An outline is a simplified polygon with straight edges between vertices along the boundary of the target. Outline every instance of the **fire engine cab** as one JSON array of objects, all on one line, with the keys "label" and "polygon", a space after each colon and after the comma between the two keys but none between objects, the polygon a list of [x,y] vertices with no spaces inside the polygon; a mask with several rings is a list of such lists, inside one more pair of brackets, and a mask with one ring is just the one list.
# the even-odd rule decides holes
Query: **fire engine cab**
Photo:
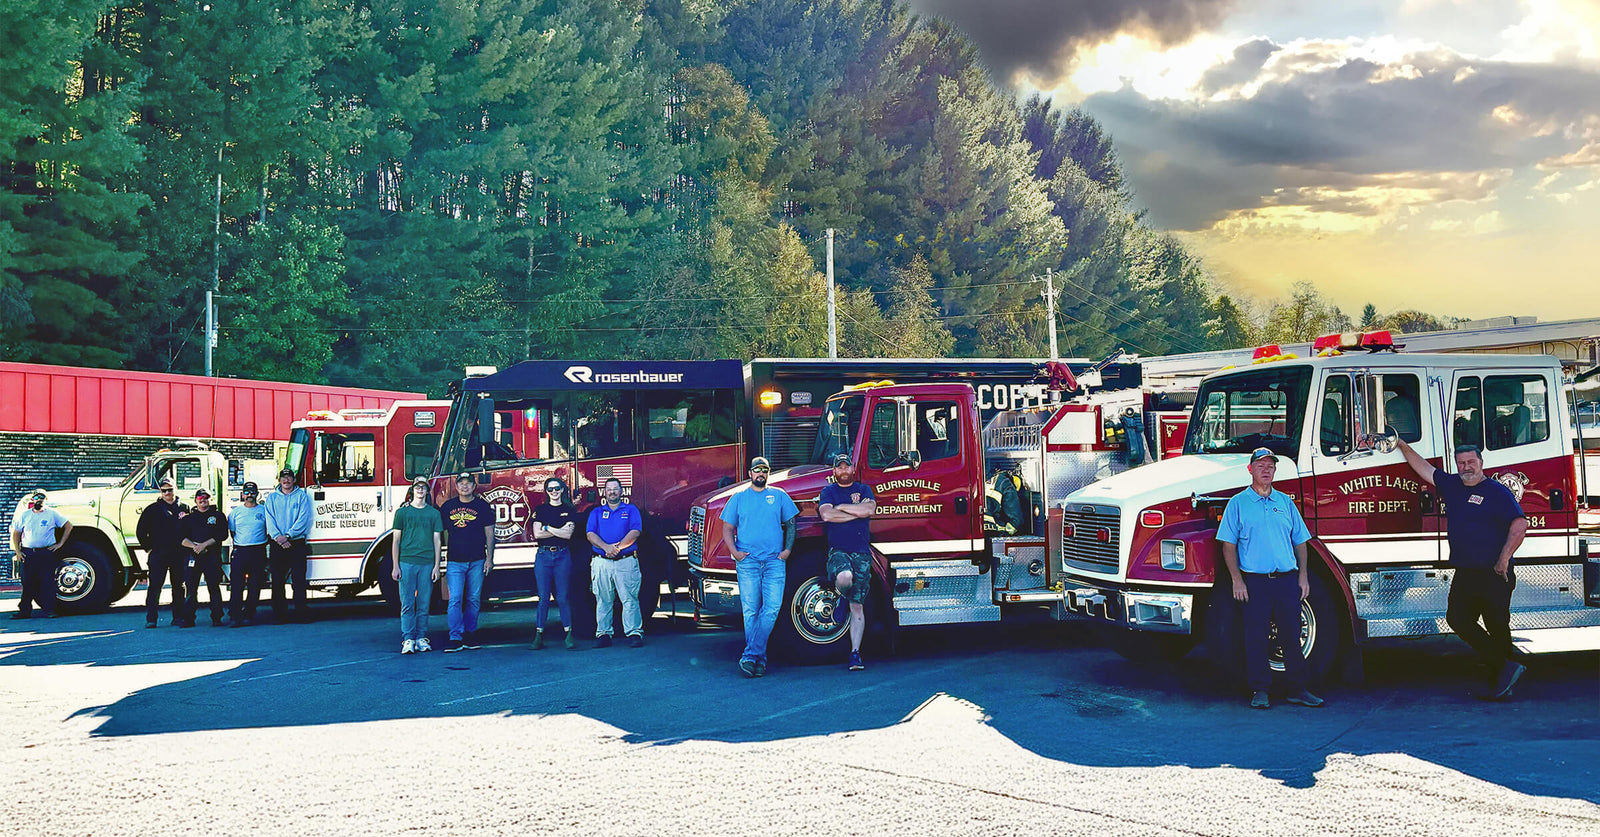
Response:
[{"label": "fire engine cab", "polygon": [[1201,380],[1181,456],[1088,484],[1062,502],[1062,537],[1053,559],[1064,583],[1064,611],[1124,628],[1120,650],[1131,655],[1180,656],[1203,636],[1225,664],[1235,659],[1233,604],[1215,533],[1226,500],[1249,485],[1248,454],[1266,446],[1278,456],[1277,488],[1294,498],[1310,531],[1311,594],[1303,604],[1300,641],[1314,676],[1327,675],[1342,652],[1354,663],[1367,640],[1447,633],[1445,615],[1450,578],[1445,511],[1433,487],[1419,479],[1389,439],[1398,435],[1438,469],[1454,472],[1454,447],[1468,443],[1482,447],[1485,474],[1512,489],[1531,525],[1515,559],[1518,582],[1512,602],[1512,627],[1521,642],[1531,642],[1539,629],[1600,625],[1593,570],[1585,577],[1584,543],[1578,538],[1572,432],[1558,360],[1547,356],[1402,353],[1387,332],[1327,336],[1315,342],[1315,357],[1298,358],[1264,346],[1250,365],[1218,371]]}]

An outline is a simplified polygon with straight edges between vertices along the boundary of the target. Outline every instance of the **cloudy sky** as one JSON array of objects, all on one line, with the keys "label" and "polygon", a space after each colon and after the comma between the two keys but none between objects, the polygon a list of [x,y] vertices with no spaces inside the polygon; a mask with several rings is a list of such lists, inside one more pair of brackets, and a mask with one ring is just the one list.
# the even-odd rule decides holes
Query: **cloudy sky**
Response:
[{"label": "cloudy sky", "polygon": [[915,10],[947,18],[974,38],[990,66],[1025,90],[1040,89],[1093,114],[1111,133],[1140,206],[1154,224],[1180,234],[1229,287],[1259,299],[1278,298],[1293,281],[1308,280],[1353,316],[1369,301],[1385,312],[1407,308],[1467,318],[1529,313],[1546,320],[1600,316],[1600,0],[1072,0],[911,0]]}]

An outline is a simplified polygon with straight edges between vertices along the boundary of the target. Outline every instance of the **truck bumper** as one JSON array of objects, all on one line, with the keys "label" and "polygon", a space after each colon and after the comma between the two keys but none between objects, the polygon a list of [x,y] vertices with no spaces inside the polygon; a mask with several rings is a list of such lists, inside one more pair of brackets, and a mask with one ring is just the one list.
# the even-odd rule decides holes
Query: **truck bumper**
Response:
[{"label": "truck bumper", "polygon": [[1064,614],[1113,624],[1131,629],[1183,634],[1191,634],[1194,596],[1186,593],[1133,591],[1115,588],[1078,584],[1068,579],[1062,606]]},{"label": "truck bumper", "polygon": [[705,615],[719,615],[742,614],[739,587],[736,577],[731,573],[724,574],[707,572],[695,566],[691,566],[688,587],[690,597],[699,613]]}]

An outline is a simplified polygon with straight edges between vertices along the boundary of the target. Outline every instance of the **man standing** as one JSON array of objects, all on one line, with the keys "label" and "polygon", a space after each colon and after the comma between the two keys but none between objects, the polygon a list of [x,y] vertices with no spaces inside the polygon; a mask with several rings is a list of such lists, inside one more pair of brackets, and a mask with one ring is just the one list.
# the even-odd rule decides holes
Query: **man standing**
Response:
[{"label": "man standing", "polygon": [[834,457],[833,481],[822,488],[818,502],[819,515],[826,528],[830,548],[825,572],[833,581],[838,597],[834,612],[835,622],[842,622],[843,604],[848,601],[849,627],[851,647],[847,669],[854,671],[864,670],[860,649],[865,626],[864,605],[870,588],[871,564],[869,521],[875,510],[875,497],[871,486],[856,482],[856,470],[848,454],[841,453]]},{"label": "man standing", "polygon": [[492,568],[495,518],[493,508],[475,493],[475,483],[471,474],[463,473],[456,477],[455,487],[458,494],[441,505],[440,512],[447,537],[447,568],[449,645],[445,649],[446,653],[479,648],[475,634],[478,626],[481,590],[485,575]]},{"label": "man standing", "polygon": [[185,599],[184,584],[187,562],[182,543],[181,519],[188,513],[188,508],[177,501],[172,479],[164,478],[159,482],[160,498],[142,512],[136,528],[137,539],[147,553],[148,574],[146,602],[147,629],[157,627],[159,600],[164,578],[171,588],[171,625],[180,624]]},{"label": "man standing", "polygon": [[1451,474],[1435,468],[1396,434],[1395,439],[1408,463],[1423,481],[1436,486],[1445,507],[1450,564],[1454,569],[1447,605],[1447,621],[1452,631],[1471,646],[1496,679],[1490,691],[1480,696],[1489,700],[1506,700],[1527,668],[1514,659],[1514,648],[1509,628],[1510,602],[1516,583],[1512,559],[1528,528],[1528,521],[1510,489],[1484,475],[1481,449],[1474,445],[1457,446],[1453,455],[1458,473]]},{"label": "man standing", "polygon": [[46,507],[46,494],[43,489],[36,489],[30,496],[26,509],[12,521],[11,540],[13,551],[22,561],[22,590],[18,609],[12,619],[30,619],[33,602],[38,604],[41,618],[56,618],[58,552],[69,536],[72,526],[58,511]]},{"label": "man standing", "polygon": [[290,581],[293,591],[294,619],[302,622],[308,615],[306,603],[307,583],[307,539],[311,531],[313,511],[310,495],[296,484],[295,470],[287,467],[279,472],[279,487],[267,497],[264,503],[272,581],[272,605],[275,621],[282,623],[286,617],[283,584]]},{"label": "man standing", "polygon": [[226,516],[221,510],[210,505],[210,492],[202,487],[195,492],[195,507],[181,522],[183,537],[182,544],[188,551],[186,580],[187,594],[181,627],[194,627],[198,601],[198,588],[202,577],[206,583],[212,626],[222,625],[223,603],[221,591],[221,543],[229,536],[229,524]]},{"label": "man standing", "polygon": [[1308,707],[1321,707],[1325,701],[1307,690],[1308,671],[1299,640],[1301,633],[1301,601],[1310,594],[1306,546],[1311,536],[1292,498],[1272,487],[1277,465],[1275,454],[1264,446],[1251,452],[1248,468],[1252,485],[1230,498],[1224,510],[1217,535],[1232,582],[1233,598],[1243,604],[1243,625],[1247,684],[1252,693],[1250,707],[1262,709],[1270,708],[1268,642],[1271,623],[1277,625],[1289,687],[1287,702]]},{"label": "man standing", "polygon": [[759,456],[752,459],[749,470],[750,485],[730,496],[720,518],[724,525],[722,539],[735,561],[746,641],[738,666],[747,678],[764,676],[767,666],[767,643],[784,600],[787,561],[794,542],[798,509],[786,492],[767,484],[771,469],[768,459]]},{"label": "man standing", "polygon": [[258,503],[259,489],[254,481],[244,483],[241,493],[242,505],[229,514],[229,528],[233,543],[230,565],[230,625],[235,628],[252,625],[266,566],[267,533],[264,507]]},{"label": "man standing", "polygon": [[620,599],[623,612],[623,629],[631,647],[642,647],[642,615],[638,599],[643,581],[637,555],[637,541],[642,531],[642,518],[636,506],[622,501],[622,486],[618,479],[610,478],[604,484],[605,504],[591,510],[587,519],[586,536],[595,553],[591,561],[591,586],[596,599],[597,649],[612,645],[614,599]]},{"label": "man standing", "polygon": [[438,580],[442,538],[444,527],[440,514],[429,502],[429,486],[426,478],[418,478],[413,482],[407,503],[395,511],[392,528],[398,532],[395,542],[395,558],[392,577],[399,582],[398,593],[401,605],[402,654],[423,653],[433,650],[427,636],[432,587]]}]

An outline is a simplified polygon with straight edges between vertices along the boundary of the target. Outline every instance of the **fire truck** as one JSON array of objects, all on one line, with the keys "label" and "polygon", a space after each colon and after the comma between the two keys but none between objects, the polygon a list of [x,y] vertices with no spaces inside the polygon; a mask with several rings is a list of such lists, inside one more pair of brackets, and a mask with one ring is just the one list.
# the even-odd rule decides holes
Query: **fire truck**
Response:
[{"label": "fire truck", "polygon": [[[985,424],[978,395],[971,383],[869,383],[850,386],[820,404],[816,433],[806,463],[773,472],[768,483],[787,492],[799,506],[798,537],[788,564],[785,607],[773,634],[774,653],[802,663],[841,659],[848,647],[846,630],[832,619],[837,600],[822,578],[827,547],[816,499],[833,474],[829,463],[841,452],[853,457],[860,480],[874,488],[878,510],[871,522],[874,576],[868,616],[875,632],[913,626],[998,621],[1007,608],[1058,608],[1062,596],[1048,545],[1059,538],[1060,511],[1053,502],[1083,485],[1156,458],[1121,421],[1131,412],[1154,421],[1163,395],[1139,388],[1083,393],[1080,388],[1065,390],[1066,403],[998,412]],[[740,483],[700,498],[689,512],[689,586],[697,618],[739,613],[739,592],[733,562],[722,540],[720,513],[734,492],[747,489]],[[986,520],[986,489],[993,480],[1017,478],[1021,516],[1002,532]]]},{"label": "fire truck", "polygon": [[[1310,530],[1311,593],[1304,602],[1299,643],[1315,677],[1327,676],[1343,658],[1346,674],[1359,675],[1360,648],[1372,640],[1448,633],[1445,616],[1450,578],[1444,507],[1432,485],[1419,480],[1390,440],[1397,435],[1444,472],[1454,472],[1454,447],[1468,443],[1482,448],[1485,474],[1505,484],[1518,499],[1531,525],[1516,558],[1517,584],[1512,602],[1512,627],[1521,641],[1536,649],[1543,629],[1600,625],[1595,569],[1578,534],[1573,432],[1558,360],[1549,356],[1404,353],[1386,332],[1332,335],[1316,340],[1314,357],[1285,356],[1274,346],[1256,349],[1254,363],[1209,374],[1199,385],[1182,455],[1087,485],[1062,500],[1060,539],[1050,561],[1064,585],[1063,611],[1116,627],[1121,651],[1131,656],[1176,658],[1202,640],[1224,668],[1238,667],[1237,613],[1214,534],[1228,498],[1249,486],[1248,459],[1253,448],[1267,447],[1279,457],[1277,488],[1292,496]],[[1273,665],[1281,670],[1281,645]]]}]

